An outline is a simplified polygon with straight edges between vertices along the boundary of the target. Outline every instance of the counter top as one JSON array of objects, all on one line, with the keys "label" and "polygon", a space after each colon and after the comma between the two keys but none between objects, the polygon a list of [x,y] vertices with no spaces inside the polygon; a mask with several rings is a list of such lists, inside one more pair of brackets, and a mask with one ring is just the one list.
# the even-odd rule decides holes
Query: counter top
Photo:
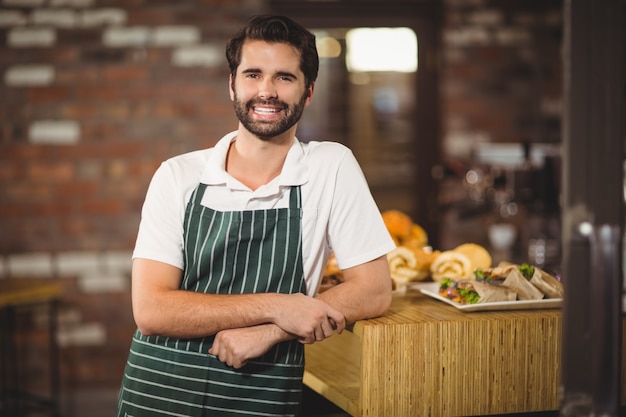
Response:
[{"label": "counter top", "polygon": [[394,294],[390,310],[380,318],[358,321],[353,329],[306,347],[305,384],[354,416],[431,416],[482,415],[557,410],[560,372],[561,309],[465,312],[415,291],[409,291],[405,294]]}]

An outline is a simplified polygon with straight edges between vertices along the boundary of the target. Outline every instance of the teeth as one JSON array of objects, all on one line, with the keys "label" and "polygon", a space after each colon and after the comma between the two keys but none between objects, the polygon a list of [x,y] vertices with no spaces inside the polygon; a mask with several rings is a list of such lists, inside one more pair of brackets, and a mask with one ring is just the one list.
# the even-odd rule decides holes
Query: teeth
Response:
[{"label": "teeth", "polygon": [[279,113],[280,109],[270,108],[265,108],[255,107],[254,109],[256,113],[271,114]]}]

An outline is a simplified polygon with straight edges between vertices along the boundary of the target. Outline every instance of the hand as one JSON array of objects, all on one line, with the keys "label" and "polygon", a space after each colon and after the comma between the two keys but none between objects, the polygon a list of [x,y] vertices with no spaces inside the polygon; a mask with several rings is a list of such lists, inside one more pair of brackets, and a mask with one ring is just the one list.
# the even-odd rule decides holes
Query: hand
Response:
[{"label": "hand", "polygon": [[323,301],[300,293],[289,295],[285,297],[274,323],[286,332],[295,335],[301,343],[313,343],[316,341],[320,341],[332,335],[334,331],[341,333],[345,327],[345,318],[343,314]]},{"label": "hand", "polygon": [[281,340],[277,340],[279,329],[271,328],[276,326],[271,324],[240,328],[230,329],[219,331],[215,336],[213,344],[208,353],[215,355],[220,361],[237,369],[243,367],[250,359],[259,357],[265,353],[275,344]]}]

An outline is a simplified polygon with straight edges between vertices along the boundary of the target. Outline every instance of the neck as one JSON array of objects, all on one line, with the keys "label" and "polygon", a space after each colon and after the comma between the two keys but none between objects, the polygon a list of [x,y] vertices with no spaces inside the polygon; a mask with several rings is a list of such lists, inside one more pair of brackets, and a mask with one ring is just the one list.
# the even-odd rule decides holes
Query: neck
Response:
[{"label": "neck", "polygon": [[248,132],[244,133],[240,129],[237,137],[235,141],[231,143],[226,160],[226,171],[232,176],[251,189],[254,190],[268,183],[279,175],[281,171],[288,152],[293,142],[293,135],[284,135],[280,137],[264,140],[252,135]]}]

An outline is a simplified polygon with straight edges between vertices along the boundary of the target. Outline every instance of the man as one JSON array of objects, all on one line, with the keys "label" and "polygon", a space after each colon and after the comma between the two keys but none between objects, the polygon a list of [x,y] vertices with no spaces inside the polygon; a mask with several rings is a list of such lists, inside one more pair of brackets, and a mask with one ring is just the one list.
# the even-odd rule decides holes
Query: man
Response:
[{"label": "man", "polygon": [[[298,121],[312,98],[319,64],[314,35],[293,21],[281,16],[259,16],[252,19],[227,45],[226,54],[230,69],[229,90],[239,122],[238,130],[223,137],[214,148],[193,152],[170,159],[157,170],[147,192],[133,258],[132,281],[133,312],[138,328],[132,343],[120,395],[118,416],[243,415],[297,415],[299,408],[303,367],[303,344],[320,341],[344,329],[347,323],[385,313],[391,301],[391,283],[385,254],[395,248],[352,153],[342,145],[329,142],[300,143],[295,136]],[[316,296],[317,289],[330,252],[334,251],[346,281]]]}]

